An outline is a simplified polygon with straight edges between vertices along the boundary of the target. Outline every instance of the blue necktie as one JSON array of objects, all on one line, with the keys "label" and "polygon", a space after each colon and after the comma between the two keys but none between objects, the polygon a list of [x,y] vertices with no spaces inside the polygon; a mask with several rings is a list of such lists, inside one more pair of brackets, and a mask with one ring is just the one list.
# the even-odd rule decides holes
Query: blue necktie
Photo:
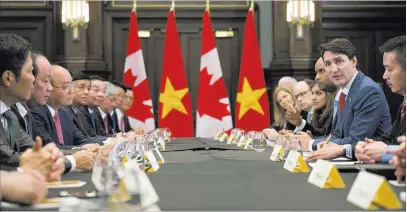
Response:
[{"label": "blue necktie", "polygon": [[93,128],[96,129],[95,123],[95,119],[93,111],[90,113],[90,115],[92,120]]},{"label": "blue necktie", "polygon": [[113,131],[117,132],[116,131],[116,128],[117,130],[116,125],[116,121],[115,123],[116,116],[114,112],[112,116],[111,117],[111,118],[113,125]]}]

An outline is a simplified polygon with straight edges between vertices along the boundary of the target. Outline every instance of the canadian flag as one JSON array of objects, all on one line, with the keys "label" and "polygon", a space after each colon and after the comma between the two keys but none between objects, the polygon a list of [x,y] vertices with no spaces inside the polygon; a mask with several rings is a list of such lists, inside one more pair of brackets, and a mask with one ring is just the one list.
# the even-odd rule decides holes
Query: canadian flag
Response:
[{"label": "canadian flag", "polygon": [[212,26],[208,9],[204,11],[203,20],[202,41],[201,54],[200,77],[199,85],[197,110],[196,117],[196,137],[214,137],[218,129],[223,129],[225,132],[233,128],[229,100],[224,80],[213,33]]},{"label": "canadian flag", "polygon": [[129,122],[132,128],[142,127],[146,133],[153,131],[155,127],[154,117],[152,104],[146,72],[145,67],[141,46],[140,39],[138,35],[137,17],[135,11],[132,11],[130,17],[128,39],[126,58],[124,72],[123,83],[131,87],[134,95],[134,100],[130,108],[126,113],[129,118]]}]

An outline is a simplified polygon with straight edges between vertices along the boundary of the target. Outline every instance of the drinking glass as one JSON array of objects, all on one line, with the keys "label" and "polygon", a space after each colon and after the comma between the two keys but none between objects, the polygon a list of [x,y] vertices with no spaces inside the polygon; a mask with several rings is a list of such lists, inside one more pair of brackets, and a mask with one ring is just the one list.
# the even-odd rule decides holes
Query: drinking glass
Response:
[{"label": "drinking glass", "polygon": [[266,148],[266,143],[264,134],[261,132],[256,132],[254,133],[253,144],[253,149],[257,152],[264,152]]}]

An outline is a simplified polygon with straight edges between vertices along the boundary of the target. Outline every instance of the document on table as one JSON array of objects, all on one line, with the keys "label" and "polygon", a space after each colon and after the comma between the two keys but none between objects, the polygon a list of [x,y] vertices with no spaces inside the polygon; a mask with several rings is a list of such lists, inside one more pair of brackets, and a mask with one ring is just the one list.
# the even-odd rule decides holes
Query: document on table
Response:
[{"label": "document on table", "polygon": [[[356,164],[355,163],[355,161],[338,161],[335,160],[331,161],[331,163],[338,167],[343,166],[347,166]],[[310,166],[313,167],[315,166],[316,162],[313,162],[309,163]]]}]

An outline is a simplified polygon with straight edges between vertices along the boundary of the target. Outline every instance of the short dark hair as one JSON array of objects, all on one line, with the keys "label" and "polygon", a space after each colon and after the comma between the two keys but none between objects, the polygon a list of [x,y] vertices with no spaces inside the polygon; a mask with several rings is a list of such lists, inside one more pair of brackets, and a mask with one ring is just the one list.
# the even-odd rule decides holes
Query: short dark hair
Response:
[{"label": "short dark hair", "polygon": [[127,86],[121,82],[117,81],[112,81],[112,85],[113,84],[117,87],[118,87],[122,88],[126,93],[127,89]]},{"label": "short dark hair", "polygon": [[406,36],[400,36],[389,39],[388,41],[387,41],[382,45],[379,48],[380,53],[383,54],[386,52],[390,52],[395,51],[397,61],[403,69],[405,72],[406,68]]},{"label": "short dark hair", "polygon": [[88,75],[81,71],[75,71],[72,73],[73,81],[82,80],[90,80],[90,77]]},{"label": "short dark hair", "polygon": [[42,56],[45,57],[44,54],[40,53],[42,52],[35,51],[31,51],[31,56],[33,63],[33,74],[35,78],[37,77],[38,73],[38,67],[37,60],[36,62],[38,56]]},{"label": "short dark hair", "polygon": [[99,76],[92,75],[91,77],[90,75],[90,80],[95,80],[106,81],[106,80]]},{"label": "short dark hair", "polygon": [[357,56],[356,48],[354,46],[351,41],[348,40],[343,38],[337,38],[325,43],[320,45],[319,47],[319,51],[321,54],[322,59],[325,52],[328,51],[339,54],[343,54],[347,56],[349,60],[350,60]]},{"label": "short dark hair", "polygon": [[308,85],[310,90],[311,90],[311,86],[313,85],[314,81],[315,80],[307,79],[302,80]]},{"label": "short dark hair", "polygon": [[17,79],[19,79],[21,73],[21,69],[25,63],[27,59],[27,57],[31,50],[31,44],[27,40],[22,37],[15,34],[7,33],[1,33],[0,36],[0,76],[6,71],[10,71],[15,74]]}]

